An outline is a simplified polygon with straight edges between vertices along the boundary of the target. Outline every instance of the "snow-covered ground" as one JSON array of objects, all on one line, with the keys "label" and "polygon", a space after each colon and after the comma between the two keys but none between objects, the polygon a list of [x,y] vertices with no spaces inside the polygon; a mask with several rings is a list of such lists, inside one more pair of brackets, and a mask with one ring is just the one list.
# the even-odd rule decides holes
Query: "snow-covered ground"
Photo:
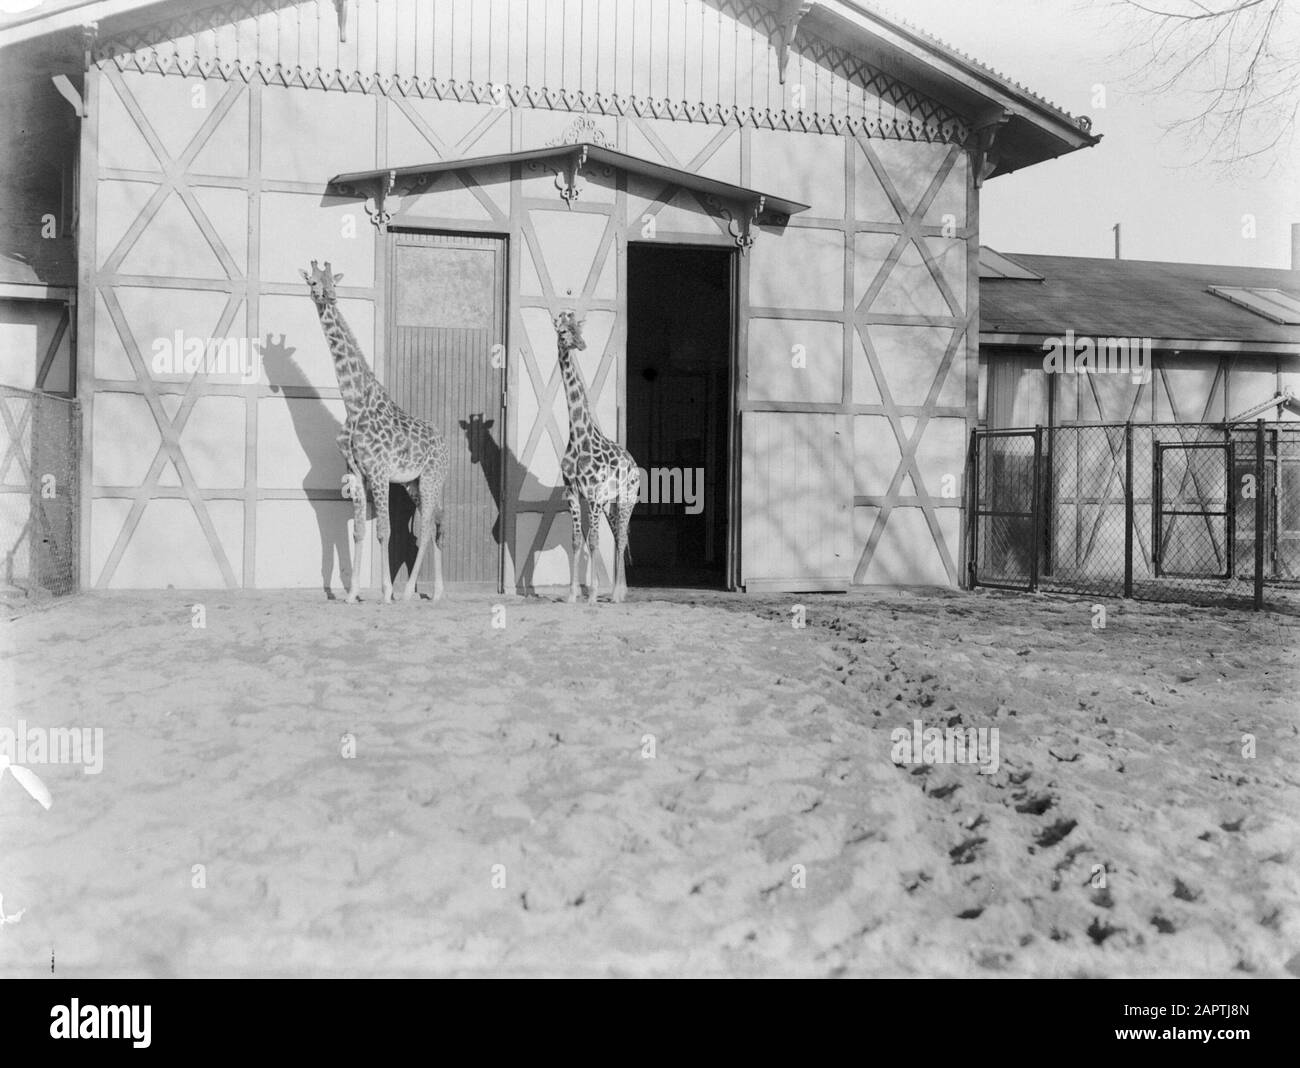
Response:
[{"label": "snow-covered ground", "polygon": [[[0,781],[0,975],[80,976],[519,974],[608,975],[1282,976],[1300,971],[1299,620],[1284,616],[1108,602],[1104,629],[1088,601],[1044,596],[949,592],[760,598],[634,592],[622,607],[454,594],[443,604],[349,606],[308,593],[94,593],[0,624],[0,729],[46,740],[57,726],[89,729],[80,765],[27,762],[54,798],[46,812],[9,772]],[[935,751],[901,752],[916,725],[995,730],[974,763],[934,764]]]}]

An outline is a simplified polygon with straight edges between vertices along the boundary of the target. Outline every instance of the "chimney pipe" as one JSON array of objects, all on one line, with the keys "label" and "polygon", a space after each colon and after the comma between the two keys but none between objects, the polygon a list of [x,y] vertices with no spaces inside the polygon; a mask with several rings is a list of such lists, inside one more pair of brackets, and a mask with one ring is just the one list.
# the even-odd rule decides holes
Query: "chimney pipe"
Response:
[{"label": "chimney pipe", "polygon": [[1121,259],[1121,224],[1117,222],[1112,228],[1115,236],[1114,253],[1114,258],[1117,260]]},{"label": "chimney pipe", "polygon": [[1291,226],[1291,261],[1290,266],[1293,271],[1300,271],[1300,223],[1293,223]]}]

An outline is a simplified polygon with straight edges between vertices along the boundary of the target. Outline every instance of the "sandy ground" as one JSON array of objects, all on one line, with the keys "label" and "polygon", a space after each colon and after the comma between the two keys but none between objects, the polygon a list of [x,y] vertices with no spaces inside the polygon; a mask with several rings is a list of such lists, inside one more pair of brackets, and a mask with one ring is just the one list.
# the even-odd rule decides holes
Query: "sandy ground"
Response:
[{"label": "sandy ground", "polygon": [[[495,597],[456,595],[442,604],[348,606],[305,593],[91,594],[0,624],[0,726],[103,728],[103,771],[31,762],[54,798],[46,812],[9,773],[0,778],[0,975],[83,976],[337,975],[1278,976],[1300,973],[1300,721],[1296,698],[1300,619],[1110,601],[1106,629],[1095,629],[1089,602],[1049,596],[946,593],[755,599],[634,593],[627,605],[569,606],[550,599],[504,599],[505,627],[493,628]],[[1000,769],[988,776],[970,764],[894,764],[890,731],[922,724],[998,728]],[[808,626],[794,629],[789,606],[805,603]],[[194,602],[205,605],[206,627],[192,626]]]}]

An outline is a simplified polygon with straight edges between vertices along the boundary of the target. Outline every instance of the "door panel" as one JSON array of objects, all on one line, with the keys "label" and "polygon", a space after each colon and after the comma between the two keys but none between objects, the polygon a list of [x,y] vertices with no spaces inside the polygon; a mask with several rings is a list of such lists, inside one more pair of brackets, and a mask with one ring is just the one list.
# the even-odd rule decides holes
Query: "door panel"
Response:
[{"label": "door panel", "polygon": [[783,590],[848,590],[852,576],[852,437],[846,416],[830,413],[794,413],[751,411],[743,413],[741,580],[748,591]]},{"label": "door panel", "polygon": [[[393,245],[388,372],[385,384],[392,398],[410,414],[435,424],[448,440],[451,464],[444,494],[444,580],[499,588],[503,523],[501,519],[504,359],[493,360],[493,346],[504,355],[505,242],[503,238],[447,234],[398,232]],[[389,560],[395,576],[413,563],[416,545],[412,526],[413,506],[405,493],[394,492],[390,508],[394,528]],[[425,559],[420,582],[432,581],[431,559]]]}]

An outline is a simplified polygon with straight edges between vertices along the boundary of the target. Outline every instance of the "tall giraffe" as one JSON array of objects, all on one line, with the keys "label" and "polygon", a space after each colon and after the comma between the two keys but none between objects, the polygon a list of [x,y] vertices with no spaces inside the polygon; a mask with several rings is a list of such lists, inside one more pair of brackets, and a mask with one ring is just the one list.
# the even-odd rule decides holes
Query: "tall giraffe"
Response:
[{"label": "tall giraffe", "polygon": [[441,555],[443,514],[442,498],[449,467],[449,450],[443,434],[429,423],[409,416],[391,399],[368,366],[354,335],[338,309],[335,287],[343,275],[332,273],[328,260],[322,270],[313,259],[311,273],[301,271],[317,309],[333,359],[347,418],[336,442],[349,470],[343,477],[342,493],[354,503],[354,547],[348,603],[358,601],[361,550],[366,528],[367,498],[373,500],[382,567],[383,602],[391,601],[393,591],[388,559],[390,483],[402,485],[418,507],[420,519],[418,550],[402,599],[411,600],[427,545],[432,538],[435,602],[444,595]]},{"label": "tall giraffe", "polygon": [[[570,427],[569,441],[561,462],[561,472],[573,525],[570,590],[567,601],[576,602],[579,592],[578,568],[583,545],[587,547],[588,602],[596,603],[598,583],[594,557],[598,546],[601,514],[605,515],[615,536],[614,582],[611,600],[618,604],[626,598],[626,561],[630,517],[639,497],[640,473],[628,450],[605,436],[596,425],[572,351],[586,349],[579,322],[571,309],[560,313],[553,321],[557,333],[559,362],[568,400]],[[588,503],[589,529],[585,539],[582,528],[582,500]]]}]

